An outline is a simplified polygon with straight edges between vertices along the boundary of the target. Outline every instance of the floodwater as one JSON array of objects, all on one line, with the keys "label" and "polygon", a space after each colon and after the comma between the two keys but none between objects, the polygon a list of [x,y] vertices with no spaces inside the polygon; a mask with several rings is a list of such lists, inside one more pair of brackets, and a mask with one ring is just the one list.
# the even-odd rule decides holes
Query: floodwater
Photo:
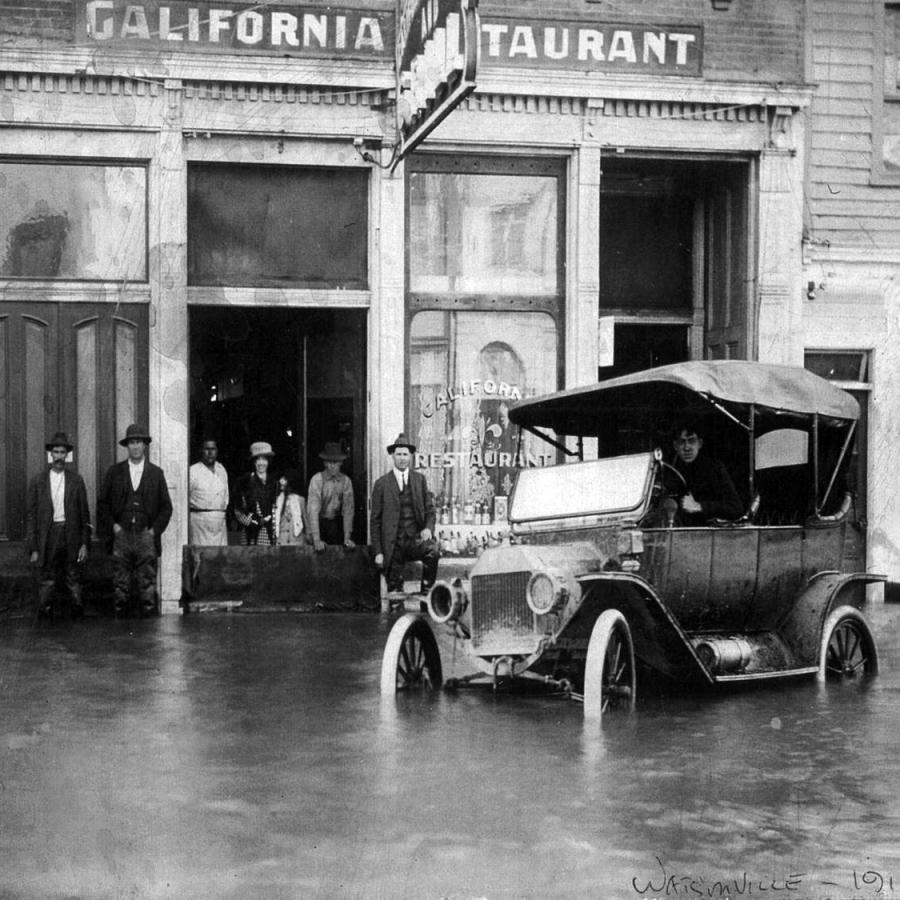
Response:
[{"label": "floodwater", "polygon": [[900,606],[880,605],[868,610],[881,651],[882,673],[865,686],[820,687],[812,681],[736,693],[649,700],[631,717],[585,726],[579,705],[556,697],[494,695],[483,690],[382,702],[378,692],[381,654],[391,621],[363,614],[205,614],[140,622],[12,623],[0,635],[0,897],[7,898],[606,898],[693,897],[900,898]]}]

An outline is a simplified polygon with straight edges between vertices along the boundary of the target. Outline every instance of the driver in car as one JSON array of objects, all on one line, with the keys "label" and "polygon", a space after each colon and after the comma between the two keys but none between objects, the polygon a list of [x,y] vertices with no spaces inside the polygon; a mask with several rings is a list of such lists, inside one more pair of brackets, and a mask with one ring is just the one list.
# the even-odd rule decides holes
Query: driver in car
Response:
[{"label": "driver in car", "polygon": [[673,432],[673,447],[677,458],[670,470],[666,468],[664,477],[667,490],[678,499],[679,525],[702,525],[713,519],[736,520],[743,514],[743,505],[736,489],[725,467],[720,461],[702,454],[703,441],[695,421],[684,421],[678,423]]}]

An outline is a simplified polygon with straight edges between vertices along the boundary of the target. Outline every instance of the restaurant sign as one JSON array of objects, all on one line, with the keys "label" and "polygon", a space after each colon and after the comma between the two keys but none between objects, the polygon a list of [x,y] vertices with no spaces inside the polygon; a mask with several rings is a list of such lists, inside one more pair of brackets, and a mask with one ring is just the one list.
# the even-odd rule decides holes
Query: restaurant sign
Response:
[{"label": "restaurant sign", "polygon": [[506,66],[609,71],[621,73],[630,72],[697,76],[701,74],[703,33],[700,26],[666,26],[598,23],[582,21],[558,21],[494,17],[483,20],[481,27],[481,61],[484,66]]},{"label": "restaurant sign", "polygon": [[285,3],[257,4],[193,2],[158,2],[154,0],[132,3],[121,0],[89,0],[78,11],[76,19],[76,40],[81,43],[126,44],[172,50],[185,49],[224,52],[240,50],[320,57],[356,56],[387,61],[392,56],[394,47],[394,12],[334,7],[301,6]]},{"label": "restaurant sign", "polygon": [[641,25],[547,18],[478,15],[477,0],[401,0],[396,18],[393,11],[306,5],[300,3],[176,2],[172,0],[88,0],[76,6],[76,43],[102,45],[124,45],[172,50],[185,49],[224,53],[236,51],[331,58],[356,57],[388,62],[393,56],[400,83],[398,110],[406,143],[420,138],[474,87],[476,65],[695,76],[702,74],[703,29],[694,25]]},{"label": "restaurant sign", "polygon": [[401,140],[394,162],[394,166],[410,152],[475,89],[479,50],[480,23],[477,0],[400,0],[396,33],[397,119]]}]

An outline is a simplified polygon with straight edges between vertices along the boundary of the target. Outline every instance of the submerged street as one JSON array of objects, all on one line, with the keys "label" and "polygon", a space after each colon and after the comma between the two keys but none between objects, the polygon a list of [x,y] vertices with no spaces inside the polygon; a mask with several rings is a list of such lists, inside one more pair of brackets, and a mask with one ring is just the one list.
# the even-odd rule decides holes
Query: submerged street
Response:
[{"label": "submerged street", "polygon": [[[205,614],[127,622],[103,619],[35,626],[20,620],[6,624],[0,641],[0,892],[3,898],[550,898],[722,897],[873,898],[900,896],[900,760],[897,711],[900,694],[900,606],[867,609],[881,653],[881,674],[869,684],[822,688],[812,681],[730,694],[643,699],[633,717],[586,727],[579,705],[554,697],[465,692],[380,700],[380,657],[392,620],[372,614]],[[444,644],[444,675],[468,671]]]}]

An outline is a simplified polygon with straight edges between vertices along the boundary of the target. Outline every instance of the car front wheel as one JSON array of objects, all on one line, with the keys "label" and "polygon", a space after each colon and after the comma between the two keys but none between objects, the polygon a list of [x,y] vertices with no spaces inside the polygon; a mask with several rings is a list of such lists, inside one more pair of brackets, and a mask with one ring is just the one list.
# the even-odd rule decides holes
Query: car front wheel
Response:
[{"label": "car front wheel", "polygon": [[597,718],[613,712],[630,712],[634,707],[636,696],[636,676],[634,652],[630,629],[624,616],[616,610],[606,610],[599,616],[592,630],[587,652],[584,680],[584,715],[588,718]]}]

